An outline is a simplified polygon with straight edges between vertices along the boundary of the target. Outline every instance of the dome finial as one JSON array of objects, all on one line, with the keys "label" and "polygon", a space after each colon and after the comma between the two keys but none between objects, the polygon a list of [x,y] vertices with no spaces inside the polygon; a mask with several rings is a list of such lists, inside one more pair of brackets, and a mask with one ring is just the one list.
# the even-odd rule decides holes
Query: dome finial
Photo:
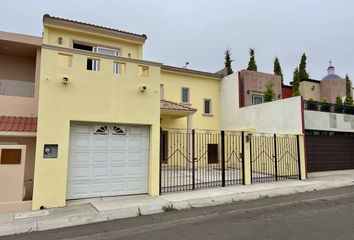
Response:
[{"label": "dome finial", "polygon": [[327,69],[328,74],[335,74],[335,69],[333,65],[332,66],[332,61],[333,60],[329,59],[329,67]]}]

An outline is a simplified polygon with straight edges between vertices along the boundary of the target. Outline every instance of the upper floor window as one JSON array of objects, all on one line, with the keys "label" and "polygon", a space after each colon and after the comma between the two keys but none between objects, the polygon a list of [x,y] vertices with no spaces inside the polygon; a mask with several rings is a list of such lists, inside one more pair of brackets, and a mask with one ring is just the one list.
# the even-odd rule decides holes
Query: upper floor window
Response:
[{"label": "upper floor window", "polygon": [[73,46],[73,48],[76,49],[82,50],[89,51],[93,52],[93,46],[88,45],[79,43],[75,43],[74,41]]},{"label": "upper floor window", "polygon": [[114,56],[119,56],[119,50],[113,49],[102,47],[94,47],[93,50],[94,52],[107,55]]},{"label": "upper floor window", "polygon": [[98,59],[94,59],[88,58],[87,61],[87,70],[95,71],[99,71],[100,67],[100,60]]},{"label": "upper floor window", "polygon": [[264,101],[264,96],[260,94],[252,94],[252,105],[262,104]]},{"label": "upper floor window", "polygon": [[211,99],[204,99],[204,114],[209,114],[213,113],[211,111]]},{"label": "upper floor window", "polygon": [[118,74],[123,74],[125,70],[125,64],[123,63],[117,62],[113,62],[113,73]]},{"label": "upper floor window", "polygon": [[187,88],[183,87],[182,89],[181,98],[181,102],[184,103],[189,103],[190,101],[190,97],[189,88]]},{"label": "upper floor window", "polygon": [[160,84],[160,99],[164,99],[164,84]]},{"label": "upper floor window", "polygon": [[88,44],[74,42],[73,44],[73,48],[76,49],[93,52],[106,55],[113,56],[118,56],[120,55],[120,51],[116,49],[106,48],[107,47],[96,46]]}]

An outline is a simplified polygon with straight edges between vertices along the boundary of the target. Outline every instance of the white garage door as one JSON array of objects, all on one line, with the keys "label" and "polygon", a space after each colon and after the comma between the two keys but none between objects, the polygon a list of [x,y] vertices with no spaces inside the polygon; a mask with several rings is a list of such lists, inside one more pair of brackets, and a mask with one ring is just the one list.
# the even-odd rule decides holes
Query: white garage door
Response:
[{"label": "white garage door", "polygon": [[122,195],[148,193],[148,163],[149,141],[149,128],[146,126],[130,126],[110,124],[80,124],[71,124],[70,144],[68,174],[67,199],[87,198],[92,197]]}]

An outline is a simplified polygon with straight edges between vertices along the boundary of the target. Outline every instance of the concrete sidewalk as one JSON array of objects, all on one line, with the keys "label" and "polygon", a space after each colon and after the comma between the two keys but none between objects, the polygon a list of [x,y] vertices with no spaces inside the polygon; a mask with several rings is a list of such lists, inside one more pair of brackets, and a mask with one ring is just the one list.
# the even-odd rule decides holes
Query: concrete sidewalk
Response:
[{"label": "concrete sidewalk", "polygon": [[252,200],[261,198],[278,196],[310,191],[321,190],[354,185],[354,170],[348,170],[346,171],[338,171],[315,173],[309,174],[309,179],[303,181],[293,180],[277,182],[261,183],[246,186],[240,185],[183,192],[170,193],[155,197],[144,195],[117,197],[110,197],[80,200],[69,201],[66,207],[32,211],[0,214],[0,236],[35,231],[39,231],[85,224],[116,219],[159,213],[173,209],[186,209],[194,207],[201,207],[210,206],[246,200]]}]

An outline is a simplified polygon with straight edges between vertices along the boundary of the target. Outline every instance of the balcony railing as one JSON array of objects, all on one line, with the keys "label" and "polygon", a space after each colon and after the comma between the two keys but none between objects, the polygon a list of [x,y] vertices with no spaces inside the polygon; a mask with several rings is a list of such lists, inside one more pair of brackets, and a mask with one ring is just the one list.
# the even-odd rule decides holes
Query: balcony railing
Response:
[{"label": "balcony railing", "polygon": [[320,102],[309,100],[305,100],[304,103],[304,109],[307,110],[318,111],[335,113],[344,114],[349,114],[354,115],[354,106],[344,105],[336,105],[338,104]]}]

